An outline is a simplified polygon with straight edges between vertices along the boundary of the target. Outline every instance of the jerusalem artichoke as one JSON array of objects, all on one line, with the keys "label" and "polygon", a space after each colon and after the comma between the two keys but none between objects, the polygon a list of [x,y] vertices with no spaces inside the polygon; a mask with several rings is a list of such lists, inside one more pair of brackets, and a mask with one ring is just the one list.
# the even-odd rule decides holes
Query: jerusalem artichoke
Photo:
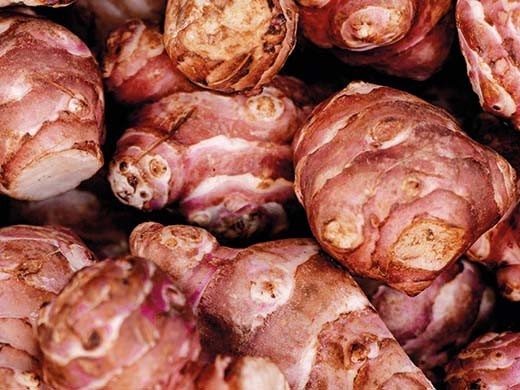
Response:
[{"label": "jerusalem artichoke", "polygon": [[40,353],[36,338],[36,322],[40,306],[55,296],[68,281],[74,272],[91,264],[94,256],[72,232],[63,228],[39,227],[19,225],[0,229],[0,388],[24,389],[22,388],[37,389],[40,385]]},{"label": "jerusalem artichoke", "polygon": [[243,250],[220,247],[214,237],[202,229],[188,226],[165,226],[155,223],[146,223],[138,226],[130,236],[131,253],[149,258],[172,276],[186,296],[189,303],[197,315],[203,346],[214,352],[267,357],[281,369],[293,389],[335,388],[340,389],[368,389],[405,388],[428,389],[433,388],[421,372],[414,366],[388,330],[353,279],[343,270],[333,265],[328,257],[321,253],[317,245],[311,239],[291,239],[257,244]]},{"label": "jerusalem artichoke", "polygon": [[518,63],[518,58],[520,51],[520,42],[518,36],[518,17],[520,10],[520,5],[517,1],[507,0],[498,2],[487,0],[458,0],[456,8],[457,26],[461,50],[466,60],[468,76],[484,110],[499,116],[510,119],[516,128],[520,130],[520,92],[518,85],[520,74]]},{"label": "jerusalem artichoke", "polygon": [[175,383],[181,379],[181,371],[188,362],[197,358],[199,351],[199,341],[194,319],[185,307],[185,298],[169,277],[152,263],[139,258],[124,258],[117,260],[106,260],[80,271],[52,302],[41,310],[38,322],[38,336],[43,355],[43,373],[45,382],[56,389],[85,388],[93,389],[100,388],[142,389],[147,388],[176,388]]},{"label": "jerusalem artichoke", "polygon": [[96,62],[85,44],[65,28],[44,19],[13,13],[0,13],[2,53],[0,60],[2,90],[0,92],[0,137],[3,141],[0,146],[0,192],[17,199],[38,200],[47,198],[74,188],[82,181],[92,176],[102,166],[103,158],[100,147],[103,136],[103,120],[104,102],[101,78]]},{"label": "jerusalem artichoke", "polygon": [[448,365],[446,380],[448,390],[487,389],[518,389],[520,382],[520,333],[505,332],[500,334],[494,333],[488,333],[473,341],[468,347],[458,354],[457,358]]},{"label": "jerusalem artichoke", "polygon": [[190,92],[199,89],[177,70],[170,58],[166,53],[162,41],[162,35],[157,27],[139,20],[132,20],[117,28],[109,35],[103,60],[103,75],[108,90],[113,93],[117,101],[127,104],[139,104],[149,101],[154,101],[176,92]]},{"label": "jerusalem artichoke", "polygon": [[[207,91],[173,94],[140,110],[136,115],[133,127],[127,130],[118,143],[118,148],[110,166],[109,179],[115,194],[123,202],[143,210],[158,210],[178,200],[181,212],[189,223],[195,223],[226,239],[249,238],[263,233],[276,234],[288,228],[288,211],[296,205],[293,188],[292,152],[290,145],[294,132],[303,121],[311,107],[310,102],[302,101],[295,90],[305,88],[296,79],[277,77],[271,85],[263,88],[262,92],[248,96],[243,95],[227,96]],[[284,92],[283,84],[290,84],[291,96]],[[310,104],[302,107],[296,104]]]},{"label": "jerusalem artichoke", "polygon": [[415,298],[381,285],[370,299],[382,319],[407,353],[412,359],[434,383],[440,382],[444,377],[442,370],[444,366],[460,349],[466,345],[475,332],[488,323],[494,307],[494,294],[492,289],[486,285],[477,267],[466,261],[462,261],[454,264],[445,270],[429,287]]},{"label": "jerusalem artichoke", "polygon": [[516,174],[507,161],[491,150],[473,141],[461,131],[454,119],[445,112],[409,94],[390,88],[355,81],[317,108],[295,138],[295,191],[306,211],[313,234],[324,249],[356,275],[381,280],[393,287],[410,295],[417,294],[429,286],[436,277],[467,250],[482,234],[496,223],[516,201]]},{"label": "jerusalem artichoke", "polygon": [[285,63],[295,44],[297,21],[297,9],[292,0],[227,0],[216,2],[206,0],[200,1],[169,0],[167,4],[164,33],[164,41],[167,52],[182,73],[193,82],[203,87],[224,92],[233,92],[256,88],[269,83]]},{"label": "jerusalem artichoke", "polygon": [[451,12],[453,0],[394,0],[390,1],[372,0],[296,0],[300,5],[301,27],[305,36],[320,47],[333,48],[340,59],[349,64],[373,67],[392,75],[420,80],[426,79],[439,69],[448,56],[454,33],[454,25]]}]

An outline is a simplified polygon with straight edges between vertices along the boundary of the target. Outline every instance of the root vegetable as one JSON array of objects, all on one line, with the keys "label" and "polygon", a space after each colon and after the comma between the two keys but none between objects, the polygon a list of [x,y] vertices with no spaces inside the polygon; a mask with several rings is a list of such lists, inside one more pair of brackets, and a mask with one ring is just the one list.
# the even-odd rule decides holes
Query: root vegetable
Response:
[{"label": "root vegetable", "polygon": [[[173,94],[140,110],[136,115],[133,127],[127,130],[118,143],[118,147],[110,167],[109,180],[115,194],[122,202],[143,210],[157,210],[177,201],[187,221],[204,227],[221,237],[228,239],[249,238],[264,234],[278,234],[288,228],[288,212],[296,205],[293,188],[292,153],[290,143],[297,128],[303,121],[311,106],[309,101],[303,101],[304,93],[299,94],[296,90],[304,90],[303,84],[294,79],[278,77],[275,82],[257,94],[226,96],[207,91]],[[309,104],[302,107],[297,104]]]},{"label": "root vegetable", "polygon": [[102,167],[103,159],[100,146],[103,136],[103,121],[104,101],[101,79],[96,62],[87,47],[75,36],[63,27],[43,19],[11,13],[0,13],[2,52],[0,60],[2,90],[0,94],[0,137],[3,141],[0,147],[0,192],[17,199],[40,200],[65,192],[76,187],[79,183],[95,174]]},{"label": "root vegetable", "polygon": [[333,48],[340,59],[348,64],[362,66],[370,66],[392,75],[420,80],[427,79],[442,66],[449,53],[454,34],[454,25],[451,11],[453,2],[449,0],[394,0],[390,1],[372,0],[351,1],[347,0],[297,0],[300,5],[301,27],[305,36],[320,47]]},{"label": "root vegetable", "polygon": [[492,289],[486,285],[477,267],[466,261],[462,261],[452,265],[441,274],[429,287],[416,297],[411,297],[385,286],[380,286],[370,299],[382,319],[410,357],[435,384],[444,380],[443,368],[459,350],[467,344],[477,330],[481,330],[489,322],[494,306],[494,294]]},{"label": "root vegetable", "polygon": [[505,332],[503,333],[489,333],[482,336],[471,343],[468,347],[458,354],[457,358],[448,365],[446,380],[448,389],[453,390],[463,390],[476,388],[489,389],[517,389],[520,382],[520,333]]},{"label": "root vegetable", "polygon": [[468,74],[474,90],[477,95],[484,110],[499,116],[510,119],[516,128],[520,130],[520,91],[518,87],[518,80],[520,73],[517,58],[520,51],[520,41],[517,30],[518,26],[518,16],[520,12],[520,5],[515,1],[508,0],[497,2],[486,0],[458,0],[456,10],[457,25],[459,36],[460,46],[466,61]]},{"label": "root vegetable", "polygon": [[197,358],[199,351],[199,341],[194,319],[185,307],[185,298],[169,277],[152,263],[139,258],[124,258],[117,260],[106,260],[77,273],[71,281],[51,303],[42,309],[38,323],[38,336],[43,355],[43,370],[45,382],[56,389],[85,388],[176,388],[175,383],[181,379],[181,371],[188,362]]},{"label": "root vegetable", "polygon": [[140,20],[132,20],[119,27],[109,35],[104,56],[103,74],[107,88],[115,97],[118,101],[127,104],[139,104],[149,101],[154,101],[176,92],[190,92],[199,89],[177,70],[170,58],[166,53],[162,41],[162,35],[157,27],[146,23]]},{"label": "root vegetable", "polygon": [[324,249],[356,275],[376,279],[410,295],[416,295],[430,285],[441,272],[458,258],[486,231],[499,221],[516,201],[516,174],[507,161],[491,150],[473,141],[462,132],[452,117],[445,112],[409,94],[385,87],[355,81],[317,108],[295,138],[295,191],[306,211],[313,234]]},{"label": "root vegetable", "polygon": [[146,223],[138,226],[132,233],[130,240],[132,253],[149,258],[171,275],[185,294],[197,317],[203,345],[214,352],[267,357],[281,369],[293,389],[333,388],[354,389],[416,388],[429,389],[433,388],[421,372],[414,366],[388,330],[353,279],[346,272],[332,264],[311,239],[291,239],[257,244],[243,250],[220,247],[213,236],[202,229],[188,226],[165,226],[155,223]]},{"label": "root vegetable", "polygon": [[40,6],[61,7],[66,6],[76,1],[77,0],[0,0],[0,7],[5,7],[15,5],[36,6]]},{"label": "root vegetable", "polygon": [[180,71],[193,82],[203,87],[224,92],[235,92],[260,87],[270,82],[285,63],[295,44],[297,21],[297,9],[292,0],[225,0],[218,3],[206,0],[202,1],[190,1],[168,0],[166,12],[164,39],[166,50]]},{"label": "root vegetable", "polygon": [[23,225],[18,225],[0,229],[0,388],[38,389],[41,383],[40,354],[35,331],[38,312],[41,305],[47,302],[59,292],[75,271],[91,264],[94,256],[72,232],[63,228],[39,227]]}]

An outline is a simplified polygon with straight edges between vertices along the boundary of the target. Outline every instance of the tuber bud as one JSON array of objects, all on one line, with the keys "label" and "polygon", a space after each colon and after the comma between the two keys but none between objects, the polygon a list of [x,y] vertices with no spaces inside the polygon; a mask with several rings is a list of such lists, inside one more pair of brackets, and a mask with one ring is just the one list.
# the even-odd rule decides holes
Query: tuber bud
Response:
[{"label": "tuber bud", "polygon": [[496,224],[516,201],[516,174],[508,162],[493,151],[473,141],[461,131],[454,119],[444,111],[409,94],[390,88],[355,81],[317,108],[295,138],[295,189],[300,202],[304,205],[313,234],[324,249],[356,275],[376,279],[410,295],[416,295],[430,285],[441,272],[458,258],[486,231]]},{"label": "tuber bud", "polygon": [[0,145],[0,192],[17,199],[40,200],[62,193],[74,188],[82,181],[92,176],[101,168],[103,161],[100,144],[104,136],[103,126],[104,99],[100,74],[97,64],[86,45],[65,28],[44,19],[11,13],[1,13],[0,20],[2,26],[0,37],[3,47],[0,63],[2,70],[0,83],[3,87],[0,92],[0,137],[3,141]]},{"label": "tuber bud", "polygon": [[172,276],[186,296],[197,317],[203,345],[209,352],[267,357],[281,369],[293,389],[316,389],[320,388],[341,389],[382,389],[395,388],[434,389],[424,375],[413,364],[386,327],[361,290],[347,272],[333,264],[311,239],[292,239],[262,243],[243,249],[220,248],[213,237],[203,229],[187,226],[163,226],[154,222],[138,225],[131,235],[130,246],[133,254],[149,258]]},{"label": "tuber bud", "polygon": [[270,82],[283,66],[295,45],[297,21],[297,9],[292,0],[225,0],[216,2],[207,0],[197,1],[169,0],[167,4],[164,37],[166,51],[183,74],[193,82],[203,87],[224,92],[234,92],[260,87]]}]

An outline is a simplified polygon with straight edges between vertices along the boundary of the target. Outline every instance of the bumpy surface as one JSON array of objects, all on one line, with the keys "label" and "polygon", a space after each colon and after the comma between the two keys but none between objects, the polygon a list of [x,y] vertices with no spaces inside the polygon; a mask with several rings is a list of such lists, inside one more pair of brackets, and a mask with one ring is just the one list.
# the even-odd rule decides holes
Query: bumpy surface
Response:
[{"label": "bumpy surface", "polygon": [[0,7],[5,7],[15,5],[37,6],[41,6],[60,7],[68,5],[72,3],[77,0],[0,0]]},{"label": "bumpy surface", "polygon": [[518,28],[520,19],[520,2],[509,0],[498,1],[486,0],[458,0],[456,10],[457,25],[461,50],[466,60],[468,73],[474,91],[478,94],[482,107],[487,111],[496,115],[510,119],[516,128],[520,129],[520,89],[518,85],[518,79],[520,72],[518,61],[520,50],[520,39],[518,33]]},{"label": "bumpy surface", "polygon": [[157,100],[175,92],[189,92],[199,89],[177,70],[170,58],[165,51],[161,34],[158,27],[146,23],[140,20],[132,20],[119,27],[109,35],[103,60],[103,76],[108,89],[118,101],[128,104],[137,104]]},{"label": "bumpy surface", "polygon": [[297,0],[300,5],[302,33],[318,46],[336,49],[336,53],[344,62],[354,65],[368,65],[393,75],[421,80],[428,78],[438,70],[448,56],[454,33],[454,25],[450,11],[452,7],[453,0],[393,0],[389,1],[373,0]]},{"label": "bumpy surface", "polygon": [[473,342],[460,353],[458,355],[456,359],[447,366],[447,373],[446,380],[448,389],[452,390],[483,389],[506,389],[517,390],[520,383],[520,333],[505,332],[500,334],[494,333],[489,333],[482,336]]},{"label": "bumpy surface", "polygon": [[219,247],[214,238],[201,228],[182,226],[164,226],[154,223],[147,223],[138,226],[131,235],[130,242],[132,253],[149,258],[172,275],[186,295],[198,317],[204,346],[216,353],[236,353],[243,355],[267,357],[281,369],[293,389],[316,389],[320,388],[347,389],[378,389],[397,388],[432,389],[427,379],[413,364],[386,327],[354,280],[345,272],[331,263],[329,258],[322,254],[314,241],[306,239],[291,239],[258,244],[242,250]]},{"label": "bumpy surface", "polygon": [[193,82],[203,87],[226,92],[231,92],[254,88],[269,83],[285,63],[295,44],[297,21],[297,9],[292,0],[229,0],[219,1],[169,0],[166,12],[164,39],[167,52],[177,65],[179,70]]},{"label": "bumpy surface", "polygon": [[174,388],[179,379],[181,369],[199,354],[199,342],[194,320],[185,306],[185,298],[169,277],[152,263],[138,258],[124,258],[117,260],[106,260],[78,272],[58,297],[42,310],[38,322],[38,336],[43,355],[43,366],[44,380],[55,389],[86,388],[122,388],[149,389]]},{"label": "bumpy surface", "polygon": [[287,209],[296,204],[293,187],[292,153],[290,143],[297,128],[303,121],[312,106],[310,102],[302,100],[305,87],[295,79],[278,77],[260,92],[249,96],[243,95],[227,96],[207,91],[173,94],[140,110],[135,117],[133,127],[127,130],[119,141],[117,151],[110,166],[109,180],[115,194],[123,202],[143,210],[156,210],[178,201],[181,212],[189,222],[203,226],[221,237],[229,239],[248,238],[262,233],[276,234],[288,228]]},{"label": "bumpy surface", "polygon": [[355,81],[317,108],[295,138],[296,193],[306,210],[311,228],[320,245],[354,274],[380,280],[410,295],[417,294],[428,286],[442,270],[466,251],[478,238],[501,218],[516,200],[516,176],[512,167],[496,153],[473,141],[462,132],[452,117],[445,112],[409,94],[385,87]]},{"label": "bumpy surface", "polygon": [[73,189],[82,181],[92,176],[102,165],[103,161],[100,146],[103,136],[103,122],[104,102],[101,78],[97,64],[85,44],[63,27],[42,19],[3,12],[0,16],[0,39],[1,45],[0,68],[0,83],[3,87],[0,93],[0,137],[3,141],[0,145],[0,192],[19,199],[40,200]]},{"label": "bumpy surface", "polygon": [[478,268],[465,260],[448,268],[429,287],[416,297],[411,297],[385,286],[380,286],[372,297],[371,301],[384,322],[411,358],[434,383],[444,380],[443,367],[458,351],[468,343],[474,331],[489,321],[494,305],[494,294],[492,289],[485,284]]},{"label": "bumpy surface", "polygon": [[36,323],[40,307],[54,297],[65,285],[75,271],[92,264],[93,255],[71,231],[61,228],[39,227],[18,225],[0,229],[0,387],[7,389],[40,389],[40,353],[35,332]]}]

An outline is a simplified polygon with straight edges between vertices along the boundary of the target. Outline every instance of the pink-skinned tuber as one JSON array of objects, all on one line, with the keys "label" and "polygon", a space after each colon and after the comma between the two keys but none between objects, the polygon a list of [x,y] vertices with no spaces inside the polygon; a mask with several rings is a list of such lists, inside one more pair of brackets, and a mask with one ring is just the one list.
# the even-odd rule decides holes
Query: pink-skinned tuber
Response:
[{"label": "pink-skinned tuber", "polygon": [[111,164],[108,178],[115,194],[122,202],[143,210],[156,210],[177,202],[181,212],[188,222],[205,227],[220,237],[227,239],[249,238],[263,234],[275,235],[287,229],[289,212],[297,203],[294,197],[291,140],[298,127],[304,120],[313,105],[306,97],[304,84],[295,79],[279,76],[272,83],[255,94],[229,96],[207,91],[173,94],[140,109],[134,117],[133,126],[125,132],[119,141]]},{"label": "pink-skinned tuber", "polygon": [[103,115],[105,110],[101,76],[96,62],[86,45],[65,28],[44,19],[13,13],[0,13],[1,28],[0,35],[2,54],[0,58],[0,82],[3,86],[0,95],[0,192],[14,198],[28,200],[41,200],[68,191],[95,174],[104,163],[100,145],[104,137]]},{"label": "pink-skinned tuber", "polygon": [[499,389],[518,390],[520,382],[520,333],[506,332],[502,333],[488,333],[480,337],[467,346],[446,368],[447,374],[446,378],[447,388],[451,390],[484,389]]},{"label": "pink-skinned tuber", "polygon": [[463,133],[453,118],[444,111],[404,92],[368,83],[355,82],[316,108],[294,139],[295,183],[296,194],[306,210],[310,226],[317,240],[326,252],[346,266],[354,275],[376,279],[410,295],[416,295],[430,285],[441,272],[458,258],[485,232],[496,224],[516,201],[516,174],[508,162],[493,151],[475,142]]},{"label": "pink-skinned tuber", "polygon": [[77,237],[67,229],[55,227],[39,227],[24,225],[17,225],[0,229],[0,388],[9,389],[39,389],[41,384],[40,352],[36,337],[36,323],[40,307],[54,297],[66,284],[74,272],[93,263],[94,256]]},{"label": "pink-skinned tuber", "polygon": [[38,322],[38,337],[43,355],[43,374],[45,382],[56,390],[76,388],[173,389],[182,378],[181,371],[190,361],[197,359],[200,347],[194,319],[185,305],[185,298],[170,278],[152,263],[143,259],[127,257],[115,260],[109,259],[82,270],[74,275],[71,281],[52,302],[41,310]]},{"label": "pink-skinned tuber", "polygon": [[397,76],[420,80],[427,79],[440,68],[448,56],[455,31],[452,12],[453,0],[393,0],[389,1],[375,0],[297,0],[300,6],[300,25],[304,35],[315,44],[321,47],[335,49],[335,54],[343,61],[349,64],[359,66],[370,66],[386,73]]},{"label": "pink-skinned tuber", "polygon": [[200,89],[186,78],[182,73],[178,71],[165,50],[162,41],[163,37],[158,27],[139,20],[132,20],[115,29],[108,38],[103,59],[103,75],[108,91],[112,92],[117,101],[127,104],[141,104],[148,101],[154,101],[176,92],[190,92]]},{"label": "pink-skinned tuber", "polygon": [[520,52],[520,39],[518,33],[518,28],[520,13],[520,5],[517,1],[505,0],[500,2],[488,0],[457,0],[456,17],[461,51],[466,61],[468,75],[474,91],[478,96],[484,110],[501,117],[510,119],[516,130],[520,129],[520,90],[517,85],[520,74],[518,59]]},{"label": "pink-skinned tuber", "polygon": [[257,88],[269,83],[284,65],[295,44],[297,21],[297,8],[292,0],[229,0],[219,1],[169,0],[167,4],[164,32],[164,39],[166,51],[178,68],[188,79],[202,87],[223,92],[234,92]]},{"label": "pink-skinned tuber", "polygon": [[436,384],[444,379],[443,370],[445,365],[462,347],[466,346],[476,331],[480,331],[488,325],[494,308],[495,298],[493,290],[484,282],[482,274],[476,266],[466,261],[462,261],[454,264],[448,268],[425,290],[414,298],[389,287],[382,285],[369,297],[381,318],[414,362]]},{"label": "pink-skinned tuber", "polygon": [[131,252],[135,255],[147,257],[172,276],[185,295],[188,303],[197,315],[202,344],[209,352],[236,355],[258,356],[268,358],[280,368],[292,389],[336,388],[341,389],[384,389],[393,388],[434,389],[426,378],[413,364],[386,327],[361,290],[347,272],[333,264],[320,250],[314,241],[309,239],[291,239],[262,243],[243,249],[222,248],[213,236],[203,229],[189,226],[165,226],[155,223],[144,223],[135,228],[130,237]]},{"label": "pink-skinned tuber", "polygon": [[4,7],[16,5],[35,6],[63,7],[71,4],[77,0],[0,0],[0,7]]}]

